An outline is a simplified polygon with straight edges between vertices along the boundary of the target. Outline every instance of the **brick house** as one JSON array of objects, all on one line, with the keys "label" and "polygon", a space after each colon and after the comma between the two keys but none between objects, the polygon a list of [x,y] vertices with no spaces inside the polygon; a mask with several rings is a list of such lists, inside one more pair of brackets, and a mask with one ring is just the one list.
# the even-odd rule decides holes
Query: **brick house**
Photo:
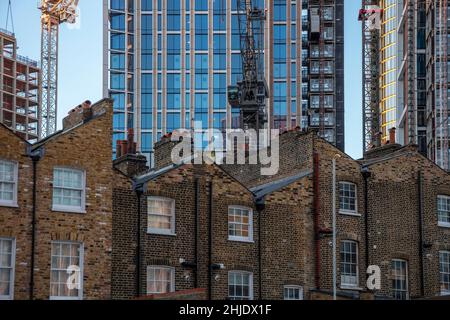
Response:
[{"label": "brick house", "polygon": [[[4,127],[0,125],[0,259],[9,262],[0,266],[0,299],[82,299],[176,298],[199,296],[216,299],[329,299],[333,281],[332,250],[332,159],[336,160],[337,286],[339,299],[395,298],[399,299],[435,297],[450,292],[450,176],[417,152],[415,146],[402,147],[393,143],[373,150],[363,159],[355,160],[311,132],[289,131],[280,136],[280,170],[274,176],[261,176],[259,165],[193,165],[189,161],[175,166],[170,159],[171,150],[178,143],[165,136],[155,147],[156,169],[147,170],[145,157],[135,153],[132,132],[127,141],[118,142],[118,158],[112,162],[112,105],[110,100],[102,100],[91,107],[85,105],[75,109],[64,121],[63,130],[32,146]],[[370,292],[366,286],[366,268],[371,265],[379,266],[381,273],[381,288]],[[67,279],[78,274],[69,283],[81,286],[67,287]]]},{"label": "brick house", "polygon": [[[0,268],[0,299],[106,299],[111,297],[112,205],[112,194],[111,185],[113,176],[111,163],[112,155],[111,137],[112,133],[112,100],[103,100],[92,106],[87,103],[75,110],[64,120],[64,129],[33,145],[27,143],[16,136],[4,126],[0,126],[0,253],[3,263]],[[71,276],[72,289],[65,285]]]},{"label": "brick house", "polygon": [[[450,237],[449,212],[450,176],[421,155],[414,146],[401,147],[395,144],[386,145],[367,154],[366,159],[354,160],[311,132],[293,131],[283,133],[280,142],[280,170],[276,176],[261,176],[259,165],[171,165],[169,157],[175,143],[166,136],[155,148],[156,167],[154,171],[136,175],[130,174],[134,179],[114,179],[122,183],[114,189],[114,216],[121,220],[113,235],[113,243],[117,243],[120,251],[113,251],[113,265],[128,272],[113,279],[113,297],[120,298],[197,288],[206,288],[208,297],[214,299],[262,298],[267,299],[300,298],[312,299],[329,297],[332,286],[332,249],[330,245],[332,233],[332,159],[336,158],[337,259],[337,287],[340,298],[366,299],[368,291],[373,297],[403,299],[435,296],[447,293]],[[371,264],[381,268],[381,289],[369,292],[366,287],[366,270]],[[122,165],[135,158],[127,155],[116,161]],[[140,216],[140,236],[136,235],[138,208]],[[136,259],[140,264],[139,271],[135,269]]]}]

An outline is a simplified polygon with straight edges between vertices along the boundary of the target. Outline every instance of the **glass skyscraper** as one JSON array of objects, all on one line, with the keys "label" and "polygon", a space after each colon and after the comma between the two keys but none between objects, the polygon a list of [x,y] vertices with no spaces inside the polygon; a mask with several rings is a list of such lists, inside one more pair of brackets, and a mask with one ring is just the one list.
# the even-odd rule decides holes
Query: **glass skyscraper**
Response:
[{"label": "glass skyscraper", "polygon": [[[232,108],[227,101],[227,85],[236,83],[241,75],[240,41],[236,11],[237,0],[104,0],[104,95],[114,98],[114,141],[125,139],[127,124],[132,123],[135,130],[138,150],[147,156],[151,165],[153,145],[161,136],[178,128],[192,128],[194,121],[202,121],[203,128],[216,128],[221,130],[237,127],[239,123],[239,110]],[[329,141],[344,149],[343,32],[343,0],[252,0],[253,6],[264,7],[266,13],[264,59],[265,73],[271,97],[267,102],[269,127],[282,129],[315,127]],[[314,32],[320,32],[319,39],[314,36]],[[320,30],[311,30],[315,24]]]}]

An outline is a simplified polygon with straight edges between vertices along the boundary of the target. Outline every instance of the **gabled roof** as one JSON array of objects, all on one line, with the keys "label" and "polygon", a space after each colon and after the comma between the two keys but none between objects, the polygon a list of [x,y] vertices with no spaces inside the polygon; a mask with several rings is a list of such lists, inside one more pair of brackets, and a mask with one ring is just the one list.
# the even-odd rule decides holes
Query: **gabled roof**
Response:
[{"label": "gabled roof", "polygon": [[256,199],[260,199],[271,193],[284,188],[294,182],[312,174],[314,172],[311,170],[304,170],[294,175],[290,176],[261,185],[254,187],[250,189],[254,195]]},{"label": "gabled roof", "polygon": [[185,159],[183,159],[181,163],[177,164],[172,164],[168,166],[164,167],[160,169],[151,171],[136,177],[133,182],[133,190],[139,190],[143,191],[145,189],[144,185],[171,171],[179,168],[187,164],[190,164],[193,158],[192,156]]},{"label": "gabled roof", "polygon": [[[97,119],[103,116],[106,112],[107,111],[94,115],[87,119],[82,121],[76,125],[65,130],[64,129],[57,131],[54,133],[39,141],[32,145],[32,150],[35,150],[46,144],[48,142],[74,130],[93,120]],[[106,100],[110,100],[108,99],[103,99],[98,102],[91,107],[93,107],[100,104]]]},{"label": "gabled roof", "polygon": [[0,126],[4,128],[9,132],[10,132],[11,135],[13,135],[22,141],[28,144],[29,145],[31,145],[28,141],[21,137],[12,130],[11,128],[0,122]]}]

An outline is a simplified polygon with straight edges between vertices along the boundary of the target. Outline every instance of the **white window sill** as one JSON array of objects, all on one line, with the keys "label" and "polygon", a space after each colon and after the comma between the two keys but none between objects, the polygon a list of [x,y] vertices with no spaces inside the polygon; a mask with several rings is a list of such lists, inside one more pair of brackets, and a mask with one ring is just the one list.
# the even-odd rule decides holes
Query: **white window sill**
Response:
[{"label": "white window sill", "polygon": [[440,295],[443,296],[449,296],[450,295],[450,291],[441,291]]},{"label": "white window sill", "polygon": [[51,296],[50,295],[49,300],[84,300],[80,297],[65,297],[55,296]]},{"label": "white window sill", "polygon": [[441,227],[446,228],[450,228],[450,223],[442,222],[438,222],[438,226]]},{"label": "white window sill", "polygon": [[159,235],[168,236],[176,236],[176,232],[175,234],[174,232],[165,230],[151,229],[148,228],[147,230],[147,234]]},{"label": "white window sill", "polygon": [[364,289],[360,287],[355,285],[344,285],[344,284],[340,286],[340,289],[344,290],[348,290],[361,291]]},{"label": "white window sill", "polygon": [[360,217],[363,215],[355,211],[339,210],[339,214],[344,215],[351,216]]},{"label": "white window sill", "polygon": [[15,208],[19,208],[18,204],[17,203],[5,202],[1,202],[0,200],[0,207],[6,207]]},{"label": "white window sill", "polygon": [[229,237],[228,240],[231,241],[235,242],[250,243],[254,243],[254,240],[249,238],[243,238],[233,237]]},{"label": "white window sill", "polygon": [[84,210],[80,208],[63,207],[57,206],[53,206],[52,209],[53,212],[71,213],[86,214],[86,210]]},{"label": "white window sill", "polygon": [[6,301],[13,300],[13,297],[11,296],[0,296],[0,301]]}]

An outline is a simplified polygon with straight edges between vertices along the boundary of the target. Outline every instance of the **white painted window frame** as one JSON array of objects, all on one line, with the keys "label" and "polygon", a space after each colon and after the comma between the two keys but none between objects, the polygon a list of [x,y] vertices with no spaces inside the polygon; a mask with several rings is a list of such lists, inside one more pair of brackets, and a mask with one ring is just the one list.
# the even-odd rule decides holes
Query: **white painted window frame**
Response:
[{"label": "white painted window frame", "polygon": [[[68,167],[53,167],[53,175],[52,198],[52,211],[61,212],[74,213],[78,213],[82,214],[86,213],[86,171],[81,169],[74,168]],[[76,206],[58,205],[57,206],[54,202],[55,176],[55,172],[58,170],[68,170],[76,172],[83,174],[81,178],[82,184],[81,189],[73,189],[65,187],[55,187],[61,189],[65,189],[81,191],[81,207]]]},{"label": "white painted window frame", "polygon": [[[253,209],[252,209],[248,207],[236,205],[232,205],[228,207],[227,218],[227,226],[228,240],[232,241],[241,242],[254,242],[253,237],[253,223],[254,225],[253,216]],[[233,210],[231,209],[235,209],[248,211],[249,216],[248,233],[248,237],[237,236],[233,236],[229,234],[229,230],[230,224],[229,220],[230,210]]]},{"label": "white painted window frame", "polygon": [[[84,272],[84,243],[75,241],[61,241],[57,240],[51,242],[51,246],[55,243],[64,244],[79,245],[79,258],[80,276],[79,274],[80,280],[80,288],[77,297],[63,296],[49,296],[49,300],[83,300],[83,296]],[[51,274],[53,270],[52,268],[51,261],[50,262],[50,276],[49,281],[50,279],[49,286],[50,284],[49,290],[51,287]],[[52,256],[52,252],[50,252],[50,260]]]},{"label": "white painted window frame", "polygon": [[[339,210],[339,214],[353,216],[361,216],[361,215],[358,211],[358,187],[356,183],[349,181],[339,181],[338,184]],[[354,198],[355,204],[355,210],[343,209],[341,209],[341,197],[340,193],[342,184],[343,185],[350,185],[354,186],[355,190],[355,200]]]},{"label": "white painted window frame", "polygon": [[7,207],[18,207],[18,163],[15,161],[8,160],[4,159],[0,159],[0,162],[4,162],[6,163],[13,164],[14,169],[13,176],[14,177],[13,200],[4,200],[0,199],[0,206]]},{"label": "white painted window frame", "polygon": [[[440,275],[440,283],[442,286],[442,275],[443,273],[441,267],[442,263],[441,258],[442,256],[440,255],[447,255],[447,260],[450,261],[450,251],[444,250],[440,251],[439,252],[439,257]],[[450,295],[450,285],[448,290],[441,289],[441,295]],[[448,272],[449,274],[450,277],[450,272]],[[450,266],[448,266],[449,267],[450,269]]]},{"label": "white painted window frame", "polygon": [[10,273],[11,271],[10,284],[10,291],[9,295],[0,295],[0,300],[13,300],[14,298],[15,277],[15,270],[16,250],[16,239],[14,238],[8,238],[0,237],[0,240],[5,241],[11,241],[12,243],[11,252],[12,250]]},{"label": "white painted window frame", "polygon": [[147,265],[146,284],[146,291],[148,295],[157,294],[161,294],[161,292],[152,292],[148,291],[149,275],[149,270],[154,269],[165,270],[170,272],[170,292],[175,292],[176,285],[175,282],[175,269],[174,267],[159,265],[149,265],[148,267]]},{"label": "white painted window frame", "polygon": [[[302,286],[296,285],[285,285],[283,289],[284,300],[304,300],[304,291]],[[299,299],[290,299],[290,298],[286,296],[286,289],[289,290],[299,290]]]},{"label": "white painted window frame", "polygon": [[[355,251],[356,259],[356,275],[354,276],[343,275],[342,272],[342,264],[345,263],[341,260],[340,262],[341,280],[341,288],[346,289],[357,289],[359,286],[359,245],[357,241],[351,240],[346,239],[341,241],[340,252],[340,256],[342,253],[342,246],[346,243],[354,244],[356,248],[356,253]],[[355,283],[351,283],[344,280],[351,277],[356,279]]]},{"label": "white painted window frame", "polygon": [[[233,300],[245,300],[243,299],[247,297],[241,296],[230,296],[229,290],[230,284],[230,275],[233,274],[239,274],[244,276],[244,275],[249,277],[249,295],[247,300],[253,300],[254,298],[253,278],[253,273],[248,271],[236,270],[230,270],[228,273],[228,297]],[[236,286],[235,283],[234,286]]]},{"label": "white painted window frame", "polygon": [[[438,226],[441,227],[450,228],[450,222],[448,222],[440,221],[439,213],[438,208],[436,207],[437,219],[438,219]],[[436,205],[438,206],[439,202],[441,199],[445,201],[449,201],[450,200],[450,196],[446,195],[438,195],[437,198]],[[448,212],[449,216],[450,215],[450,211],[449,210]],[[450,210],[450,208],[447,209],[449,209]]]},{"label": "white painted window frame", "polygon": [[[176,214],[175,199],[170,198],[166,197],[152,196],[148,196],[147,199],[147,233],[150,234],[164,235],[175,236],[176,234]],[[150,201],[159,201],[170,202],[171,206],[171,218],[170,229],[168,229],[154,228],[149,226],[150,220],[149,221],[150,211],[149,209]],[[154,215],[156,214],[151,214]]]}]

